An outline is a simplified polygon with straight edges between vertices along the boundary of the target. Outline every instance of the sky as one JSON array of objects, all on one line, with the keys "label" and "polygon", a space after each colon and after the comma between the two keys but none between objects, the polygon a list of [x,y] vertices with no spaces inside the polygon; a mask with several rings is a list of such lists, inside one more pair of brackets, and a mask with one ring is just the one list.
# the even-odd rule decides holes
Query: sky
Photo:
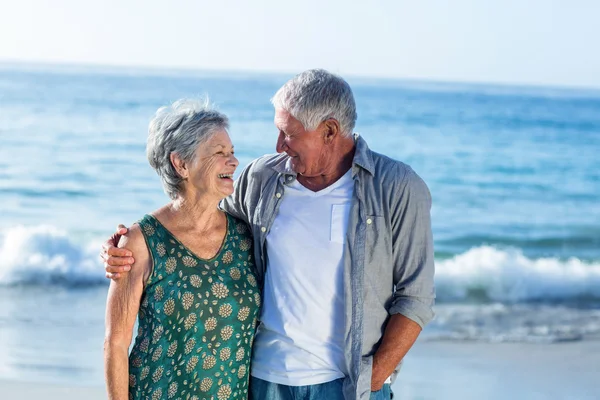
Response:
[{"label": "sky", "polygon": [[344,0],[255,0],[251,1],[215,0],[211,1],[193,0],[1,0],[0,5],[0,61],[195,69],[204,70],[230,70],[296,73],[309,68],[321,67],[345,76],[384,77],[444,81],[456,81],[600,88],[600,1],[594,0],[410,0],[374,0],[367,2]]}]

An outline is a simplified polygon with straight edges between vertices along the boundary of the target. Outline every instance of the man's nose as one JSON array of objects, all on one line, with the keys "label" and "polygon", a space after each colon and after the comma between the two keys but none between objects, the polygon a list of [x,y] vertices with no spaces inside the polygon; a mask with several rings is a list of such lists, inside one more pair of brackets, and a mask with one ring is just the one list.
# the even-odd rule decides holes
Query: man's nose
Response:
[{"label": "man's nose", "polygon": [[287,148],[287,146],[285,142],[285,135],[282,133],[280,133],[277,140],[276,149],[277,152],[280,153],[284,152]]}]

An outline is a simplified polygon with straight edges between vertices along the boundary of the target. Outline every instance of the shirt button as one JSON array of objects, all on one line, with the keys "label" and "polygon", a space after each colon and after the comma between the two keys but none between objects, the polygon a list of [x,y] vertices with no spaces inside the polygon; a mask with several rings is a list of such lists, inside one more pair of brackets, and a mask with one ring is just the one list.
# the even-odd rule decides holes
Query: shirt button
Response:
[{"label": "shirt button", "polygon": [[276,193],[276,197],[279,198],[281,198],[281,193]]},{"label": "shirt button", "polygon": [[372,224],[372,219],[370,218],[369,217],[366,221],[366,222],[368,225]]},{"label": "shirt button", "polygon": [[261,227],[261,230],[263,233],[266,232],[266,227]]}]

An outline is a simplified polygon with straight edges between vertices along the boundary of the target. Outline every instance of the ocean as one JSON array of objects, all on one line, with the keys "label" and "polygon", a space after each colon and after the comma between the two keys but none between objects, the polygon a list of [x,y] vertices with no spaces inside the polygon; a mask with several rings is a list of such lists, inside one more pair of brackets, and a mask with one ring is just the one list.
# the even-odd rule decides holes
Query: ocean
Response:
[{"label": "ocean", "polygon": [[[565,343],[600,340],[600,93],[593,90],[385,80],[348,77],[356,98],[358,113],[357,130],[367,141],[371,148],[408,164],[428,183],[433,199],[432,216],[436,256],[437,316],[421,335],[426,342],[529,343],[558,346]],[[130,224],[168,201],[158,178],[145,159],[146,126],[157,108],[183,97],[209,96],[231,119],[231,135],[241,167],[262,154],[274,152],[276,135],[270,98],[289,75],[0,65],[0,378],[29,381],[102,384],[102,357],[104,306],[108,284],[99,258],[100,244],[112,233],[118,223]]]}]

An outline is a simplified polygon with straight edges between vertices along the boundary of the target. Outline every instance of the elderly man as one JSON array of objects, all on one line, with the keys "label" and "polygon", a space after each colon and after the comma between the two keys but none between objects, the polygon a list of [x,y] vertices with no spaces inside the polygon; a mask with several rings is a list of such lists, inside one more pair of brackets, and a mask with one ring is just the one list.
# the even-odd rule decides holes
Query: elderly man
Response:
[{"label": "elderly man", "polygon": [[[352,90],[343,79],[324,70],[308,70],[288,81],[274,96],[275,124],[278,130],[277,154],[264,156],[247,165],[236,183],[234,195],[222,203],[224,210],[248,223],[253,232],[256,263],[262,282],[264,303],[253,349],[251,390],[253,399],[389,399],[391,395],[389,384],[394,380],[402,360],[423,328],[433,317],[434,287],[433,245],[430,218],[431,198],[427,186],[409,166],[370,150],[363,138],[352,132],[357,118]],[[105,245],[107,277],[116,278],[127,269],[130,254],[110,241]]]}]

